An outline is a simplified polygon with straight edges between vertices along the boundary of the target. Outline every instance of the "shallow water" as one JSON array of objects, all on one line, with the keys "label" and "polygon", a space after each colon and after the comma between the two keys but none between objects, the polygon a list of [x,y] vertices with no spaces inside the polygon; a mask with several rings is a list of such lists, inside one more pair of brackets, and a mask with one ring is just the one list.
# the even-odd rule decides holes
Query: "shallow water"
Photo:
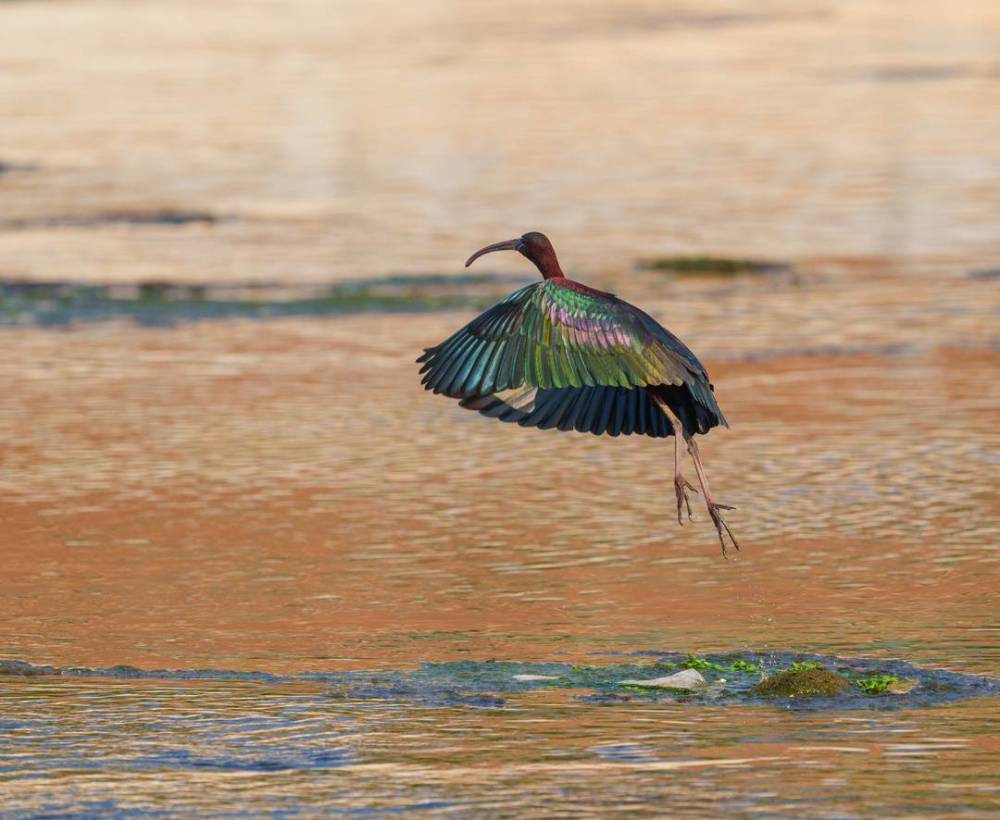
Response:
[{"label": "shallow water", "polygon": [[[1000,257],[995,10],[990,3],[836,4],[608,4],[396,5],[323,3],[143,4],[82,1],[0,3],[0,198],[0,613],[0,813],[355,811],[492,815],[619,813],[794,816],[991,815],[1000,809],[996,717],[1000,407],[997,261]],[[510,429],[419,390],[415,356],[530,275],[518,258],[493,257],[467,277],[459,265],[475,247],[529,227],[551,233],[569,270],[642,306],[686,340],[708,365],[732,431],[715,431],[701,444],[710,478],[744,547],[726,563],[704,514],[682,528],[674,520],[669,443]],[[636,692],[617,685],[666,653],[752,658],[773,671],[814,652],[830,663],[948,678],[961,689],[801,703]],[[776,261],[759,275],[691,276],[647,269],[651,257],[706,253]],[[557,681],[513,681],[514,674],[552,674]]]},{"label": "shallow water", "polygon": [[[662,305],[731,315],[747,341],[743,355],[728,356],[725,335],[705,333],[702,344],[733,430],[707,437],[703,449],[716,492],[741,508],[729,516],[744,545],[737,560],[724,562],[704,515],[682,529],[673,521],[669,447],[662,442],[561,435],[495,424],[418,390],[412,353],[469,314],[358,315],[323,319],[226,320],[143,328],[112,321],[3,331],[20,356],[1,363],[3,468],[2,656],[42,665],[181,670],[150,679],[0,676],[0,782],[8,812],[387,810],[472,814],[619,811],[838,815],[917,811],[984,816],[997,809],[996,694],[953,703],[872,700],[789,712],[784,704],[585,698],[589,690],[558,687],[415,688],[408,676],[424,662],[510,660],[530,675],[540,664],[613,666],[634,651],[811,652],[994,676],[997,665],[996,461],[994,351],[979,282],[955,274],[944,284],[925,278],[896,312],[869,304],[900,282],[852,281],[850,287],[744,282],[715,300],[666,282]],[[776,315],[805,305],[821,349],[792,355],[799,338],[744,304],[771,305]],[[853,292],[869,298],[849,310],[854,322],[821,332],[832,302]],[[929,383],[948,400],[944,417],[905,397],[926,395]],[[386,688],[357,689],[336,675],[386,674]],[[199,668],[243,673],[221,680]],[[947,311],[928,294],[948,292]]]},{"label": "shallow water", "polygon": [[569,270],[594,273],[640,256],[685,252],[763,256],[981,256],[996,265],[997,161],[997,9],[993,0],[906,3],[812,0],[767,0],[752,7],[738,0],[638,0],[477,3],[307,0],[122,4],[114,0],[3,3],[0,31],[0,98],[3,102],[0,245],[5,276],[92,281],[318,281],[453,270],[478,246],[537,228],[552,235]]},{"label": "shallow water", "polygon": [[0,689],[5,740],[2,773],[6,807],[33,813],[199,811],[436,811],[447,814],[595,813],[606,812],[843,816],[916,812],[984,817],[996,809],[996,735],[989,729],[993,711],[980,700],[912,711],[793,711],[772,707],[699,708],[668,701],[598,706],[568,699],[562,693],[538,691],[509,697],[501,709],[464,704],[421,704],[393,697],[362,699],[338,696],[318,684],[155,680],[39,680]]}]

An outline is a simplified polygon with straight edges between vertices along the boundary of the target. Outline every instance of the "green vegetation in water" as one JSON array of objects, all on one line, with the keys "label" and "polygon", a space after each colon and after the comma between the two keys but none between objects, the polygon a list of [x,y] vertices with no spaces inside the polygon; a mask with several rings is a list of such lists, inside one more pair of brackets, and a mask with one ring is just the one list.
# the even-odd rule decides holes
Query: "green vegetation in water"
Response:
[{"label": "green vegetation in water", "polygon": [[902,679],[873,665],[864,672],[857,670],[836,672],[825,668],[822,661],[783,659],[787,667],[762,680],[758,679],[763,667],[759,662],[722,655],[703,657],[688,653],[673,660],[661,659],[635,665],[539,664],[528,667],[514,662],[492,660],[476,664],[460,663],[430,664],[424,671],[435,676],[443,674],[457,683],[478,685],[485,684],[500,691],[513,682],[517,688],[590,689],[609,697],[622,692],[654,699],[668,694],[686,699],[704,697],[707,690],[648,684],[652,680],[683,670],[695,670],[717,684],[728,679],[727,690],[712,689],[713,697],[738,697],[740,693],[773,698],[794,698],[833,697],[854,691],[873,696],[887,694],[906,694],[919,684],[915,678]]},{"label": "green vegetation in water", "polygon": [[754,687],[753,693],[767,697],[804,697],[833,696],[849,689],[851,683],[843,676],[825,669],[818,665],[809,668],[791,669],[780,672],[766,678]]},{"label": "green vegetation in water", "polygon": [[760,667],[753,663],[738,659],[727,665],[696,656],[692,654],[688,654],[686,660],[680,663],[680,667],[686,669],[693,669],[700,672],[737,672],[750,673],[760,671]]},{"label": "green vegetation in water", "polygon": [[726,671],[727,667],[719,663],[714,662],[689,654],[684,662],[680,663],[682,668],[693,669],[700,672],[711,671],[715,671],[719,672]]},{"label": "green vegetation in water", "polygon": [[718,276],[723,277],[753,274],[775,273],[789,271],[790,264],[765,260],[708,256],[687,256],[656,257],[640,260],[638,266],[642,269],[675,273],[679,275],[698,276]]},{"label": "green vegetation in water", "polygon": [[135,285],[92,285],[67,283],[0,282],[0,325],[60,325],[79,322],[125,319],[148,325],[167,325],[180,321],[232,318],[263,318],[287,316],[321,316],[376,312],[413,312],[458,309],[482,309],[499,300],[511,289],[510,278],[489,275],[425,276],[397,276],[328,285],[247,284],[243,285],[189,285],[149,280]]},{"label": "green vegetation in water", "polygon": [[851,683],[869,695],[880,695],[888,693],[893,686],[901,683],[901,679],[895,675],[887,674],[874,675],[874,676],[854,678]]}]

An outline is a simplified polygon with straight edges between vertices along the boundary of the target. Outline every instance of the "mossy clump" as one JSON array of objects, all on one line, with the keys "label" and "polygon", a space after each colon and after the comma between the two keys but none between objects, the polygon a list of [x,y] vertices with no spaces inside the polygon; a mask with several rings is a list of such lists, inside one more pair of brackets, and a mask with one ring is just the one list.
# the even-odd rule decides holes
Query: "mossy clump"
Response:
[{"label": "mossy clump", "polygon": [[785,670],[766,678],[754,687],[753,693],[767,697],[810,697],[833,696],[849,689],[850,683],[845,677],[825,669],[817,667]]}]

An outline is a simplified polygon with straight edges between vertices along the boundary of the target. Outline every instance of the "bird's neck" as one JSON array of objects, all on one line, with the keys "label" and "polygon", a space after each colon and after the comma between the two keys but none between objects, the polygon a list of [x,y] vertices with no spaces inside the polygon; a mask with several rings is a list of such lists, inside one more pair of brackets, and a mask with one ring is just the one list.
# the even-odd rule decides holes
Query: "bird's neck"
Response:
[{"label": "bird's neck", "polygon": [[544,279],[550,279],[565,278],[555,253],[553,249],[547,249],[532,259]]}]

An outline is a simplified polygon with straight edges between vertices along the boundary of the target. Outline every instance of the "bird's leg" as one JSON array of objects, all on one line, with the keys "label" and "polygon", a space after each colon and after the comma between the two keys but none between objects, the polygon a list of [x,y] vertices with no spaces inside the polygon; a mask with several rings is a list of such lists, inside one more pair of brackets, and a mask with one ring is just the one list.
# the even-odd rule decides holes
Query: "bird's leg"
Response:
[{"label": "bird's leg", "polygon": [[728,536],[736,550],[740,550],[738,542],[728,525],[722,517],[721,510],[734,510],[734,507],[715,502],[711,494],[705,472],[700,457],[698,447],[693,437],[687,439],[688,449],[693,461],[709,514],[717,530],[722,548],[722,553],[724,558],[728,557],[725,536]]},{"label": "bird's leg", "polygon": [[657,397],[656,400],[661,409],[671,422],[674,432],[674,481],[677,506],[677,513],[678,523],[683,526],[683,510],[685,505],[689,521],[693,520],[690,502],[687,493],[688,489],[696,493],[698,492],[682,474],[681,465],[681,438],[683,434],[683,427],[679,419],[666,403]]},{"label": "bird's leg", "polygon": [[[687,516],[689,521],[693,520],[691,506],[687,491],[698,492],[695,488],[683,475],[681,469],[681,435],[675,434],[674,452],[675,469],[674,482],[677,501],[677,513],[678,523],[683,527],[682,508],[682,501],[686,508]],[[675,426],[675,430],[680,429]]]}]

